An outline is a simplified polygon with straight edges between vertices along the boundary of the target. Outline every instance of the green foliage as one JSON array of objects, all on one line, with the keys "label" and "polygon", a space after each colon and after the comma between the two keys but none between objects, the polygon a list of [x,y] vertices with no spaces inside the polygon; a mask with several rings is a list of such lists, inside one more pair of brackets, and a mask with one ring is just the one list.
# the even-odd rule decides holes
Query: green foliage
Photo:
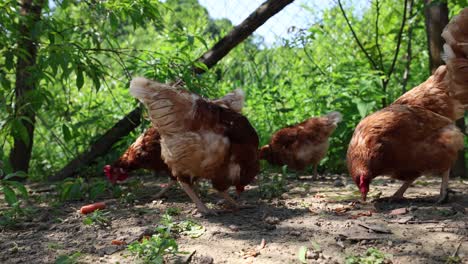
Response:
[{"label": "green foliage", "polygon": [[287,180],[285,177],[286,174],[274,173],[269,173],[268,175],[266,174],[262,174],[260,179],[259,182],[259,192],[262,198],[271,199],[279,196],[288,190],[286,188]]},{"label": "green foliage", "polygon": [[347,264],[380,264],[391,263],[390,258],[392,258],[392,254],[386,254],[375,248],[371,247],[362,255],[360,256],[350,256],[346,257],[345,262]]},{"label": "green foliage", "polygon": [[110,221],[109,217],[108,219],[109,212],[105,212],[101,210],[97,210],[88,215],[83,219],[83,224],[86,225],[94,225],[105,226],[109,225]]},{"label": "green foliage", "polygon": [[54,263],[57,264],[75,264],[80,262],[78,262],[79,258],[83,255],[79,252],[76,252],[70,255],[61,255],[56,259]]},{"label": "green foliage", "polygon": [[180,252],[178,250],[178,245],[175,239],[171,237],[169,233],[159,233],[147,238],[143,238],[141,242],[133,242],[128,246],[128,250],[135,256],[143,263],[153,263],[160,264],[164,263],[164,255],[174,255]]},{"label": "green foliage", "polygon": [[79,200],[86,199],[94,200],[107,191],[112,191],[113,194],[119,193],[120,187],[111,187],[110,183],[104,180],[97,180],[90,182],[85,181],[83,178],[79,177],[77,178],[68,178],[61,182],[57,187],[58,199],[61,201]]}]

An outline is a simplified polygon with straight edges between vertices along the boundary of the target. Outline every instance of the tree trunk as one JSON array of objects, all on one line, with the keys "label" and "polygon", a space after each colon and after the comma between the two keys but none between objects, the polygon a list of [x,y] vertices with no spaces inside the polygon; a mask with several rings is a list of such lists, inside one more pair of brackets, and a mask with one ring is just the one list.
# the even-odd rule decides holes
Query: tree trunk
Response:
[{"label": "tree trunk", "polygon": [[[294,0],[269,0],[265,2],[252,13],[240,24],[232,29],[225,37],[220,40],[209,50],[202,55],[197,61],[205,64],[207,68],[211,68],[235,47],[249,36],[260,26]],[[89,150],[81,154],[76,158],[70,162],[61,170],[48,180],[61,180],[65,178],[73,176],[79,168],[88,165],[96,158],[105,154],[111,147],[115,143],[135,129],[140,123],[140,118],[141,112],[135,109],[124,117],[92,145]],[[196,74],[204,73],[206,69],[199,67],[195,67],[192,71]]]},{"label": "tree trunk", "polygon": [[426,30],[429,52],[429,62],[431,74],[436,69],[441,65],[445,64],[444,63],[441,57],[443,50],[444,39],[440,36],[444,28],[448,23],[448,11],[447,2],[445,1],[425,0],[425,18]]},{"label": "tree trunk", "polygon": [[17,48],[18,52],[24,53],[24,56],[17,56],[15,91],[15,114],[16,118],[23,117],[20,122],[25,127],[27,134],[27,140],[16,135],[14,138],[14,144],[10,154],[10,162],[14,171],[21,171],[28,172],[30,162],[34,136],[35,114],[34,109],[30,106],[28,97],[29,93],[35,89],[36,82],[32,73],[33,68],[36,64],[37,48],[37,40],[33,30],[35,25],[41,18],[41,13],[45,0],[23,0],[19,3],[21,4],[20,13],[23,19],[20,20],[19,31],[20,35],[17,44]]}]

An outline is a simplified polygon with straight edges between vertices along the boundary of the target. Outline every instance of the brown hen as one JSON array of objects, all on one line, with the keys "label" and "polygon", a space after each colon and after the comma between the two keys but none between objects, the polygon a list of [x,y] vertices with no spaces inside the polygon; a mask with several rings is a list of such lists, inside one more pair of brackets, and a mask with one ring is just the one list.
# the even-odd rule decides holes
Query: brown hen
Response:
[{"label": "brown hen", "polygon": [[229,108],[229,103],[219,105],[190,92],[142,78],[134,78],[130,86],[130,93],[146,105],[153,125],[158,129],[161,135],[161,156],[188,195],[195,203],[199,211],[203,213],[209,213],[210,211],[192,190],[193,181],[200,178],[211,180],[213,186],[227,201],[236,206],[236,202],[228,195],[227,191],[230,186],[235,186],[238,192],[243,191],[245,186],[251,182],[259,171],[259,166],[257,154],[258,144],[258,135],[245,116]]},{"label": "brown hen", "polygon": [[329,138],[343,117],[339,112],[332,112],[324,116],[310,118],[298,124],[283,128],[275,132],[272,137],[269,144],[262,147],[260,151],[260,159],[266,159],[270,164],[277,165],[286,165],[290,168],[297,171],[303,171],[308,165],[312,164],[314,168],[314,174],[313,178],[316,179],[317,175],[317,168],[318,164],[326,155],[329,145]]},{"label": "brown hen", "polygon": [[464,9],[459,16],[454,18],[444,30],[443,36],[447,42],[444,47],[447,66],[440,66],[428,80],[401,96],[391,105],[363,119],[356,128],[348,149],[347,158],[348,169],[362,195],[362,200],[366,199],[372,179],[380,175],[387,175],[405,182],[392,197],[394,199],[401,199],[406,190],[416,178],[424,174],[434,174],[442,176],[442,181],[439,202],[446,202],[450,168],[456,159],[458,151],[464,147],[464,135],[454,126],[454,121],[462,117],[468,106],[468,65],[467,52],[464,41],[468,38],[468,9]]}]

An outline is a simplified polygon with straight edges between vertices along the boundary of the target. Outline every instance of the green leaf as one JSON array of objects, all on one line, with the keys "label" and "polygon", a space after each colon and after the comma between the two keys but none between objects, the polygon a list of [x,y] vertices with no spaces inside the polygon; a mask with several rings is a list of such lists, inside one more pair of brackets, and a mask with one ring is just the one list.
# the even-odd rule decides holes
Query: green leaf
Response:
[{"label": "green leaf", "polygon": [[12,186],[19,191],[21,195],[25,198],[29,197],[28,196],[28,192],[26,188],[22,183],[15,181],[6,181],[7,183],[8,184]]},{"label": "green leaf", "polygon": [[92,225],[93,223],[93,219],[89,218],[91,217],[87,217],[83,220],[83,224],[86,225]]},{"label": "green leaf", "polygon": [[14,67],[13,56],[13,52],[9,50],[5,52],[5,67],[9,70],[10,70]]},{"label": "green leaf", "polygon": [[84,79],[83,72],[80,67],[78,67],[76,73],[76,84],[79,91],[83,86],[84,84]]},{"label": "green leaf", "polygon": [[307,263],[306,259],[306,255],[308,250],[308,248],[304,246],[301,246],[299,249],[298,254],[298,258],[301,263],[305,263],[305,264]]},{"label": "green leaf", "polygon": [[23,124],[19,119],[13,119],[11,127],[12,133],[15,137],[21,139],[27,146],[29,143],[29,137],[28,132],[26,128]]},{"label": "green leaf", "polygon": [[69,142],[72,138],[71,133],[69,127],[65,124],[63,124],[62,127],[62,131],[64,136],[64,140],[67,142]]},{"label": "green leaf", "polygon": [[5,198],[5,201],[11,206],[17,202],[18,200],[16,195],[12,188],[8,187],[10,186],[3,185],[3,187],[2,187]]},{"label": "green leaf", "polygon": [[21,171],[16,171],[18,172],[11,173],[7,175],[6,175],[4,179],[7,180],[8,180],[14,177],[18,177],[23,178],[27,177],[27,174],[25,172]]}]

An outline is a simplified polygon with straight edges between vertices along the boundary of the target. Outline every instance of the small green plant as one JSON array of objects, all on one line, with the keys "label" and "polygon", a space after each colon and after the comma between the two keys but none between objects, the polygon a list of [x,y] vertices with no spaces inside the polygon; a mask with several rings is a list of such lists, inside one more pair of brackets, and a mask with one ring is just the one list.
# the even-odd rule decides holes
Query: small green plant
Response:
[{"label": "small green plant", "polygon": [[371,247],[372,248],[368,248],[366,252],[361,256],[350,256],[346,257],[345,262],[347,264],[383,264],[392,263],[390,259],[393,256],[390,254],[386,254],[375,248]]},{"label": "small green plant", "polygon": [[96,210],[89,215],[84,218],[83,220],[83,224],[88,225],[92,225],[94,224],[102,226],[108,226],[110,222],[109,218],[108,217],[109,212],[104,212],[100,210]]},{"label": "small green plant", "polygon": [[69,178],[65,179],[62,183],[57,186],[58,197],[60,201],[81,200],[87,198],[93,200],[103,193],[107,190],[111,188],[109,183],[103,180],[100,180],[88,183],[83,178],[80,177],[76,178]]},{"label": "small green plant", "polygon": [[447,258],[445,264],[458,264],[462,263],[461,258],[458,256],[450,256],[448,257]]},{"label": "small green plant", "polygon": [[82,254],[80,252],[76,252],[70,255],[61,255],[56,259],[54,263],[57,264],[74,264],[78,263],[78,259],[80,258]]},{"label": "small green plant", "polygon": [[169,214],[171,216],[175,216],[180,214],[181,213],[181,209],[177,207],[170,207],[166,209],[166,214]]},{"label": "small green plant", "polygon": [[178,245],[175,239],[171,237],[170,233],[163,232],[153,235],[148,238],[143,238],[141,242],[134,242],[129,245],[128,249],[136,258],[140,260],[144,263],[153,263],[160,264],[164,263],[164,255],[174,255],[180,252],[178,250]]},{"label": "small green plant", "polygon": [[259,189],[260,195],[264,198],[269,199],[280,196],[282,194],[287,191],[286,186],[287,182],[283,175],[285,174],[278,174],[274,173],[276,174],[270,174],[270,177],[266,178],[267,177],[263,176],[261,181],[259,184]]},{"label": "small green plant", "polygon": [[5,200],[8,204],[8,205],[12,207],[19,202],[19,197],[28,198],[28,193],[24,185],[20,182],[12,180],[13,178],[22,177],[28,176],[23,172],[17,172],[4,175],[4,171],[0,168],[0,190],[4,195]]},{"label": "small green plant", "polygon": [[157,226],[155,234],[148,238],[143,238],[141,242],[136,241],[132,243],[128,246],[128,250],[138,259],[144,263],[164,263],[164,255],[174,255],[180,252],[178,250],[178,245],[172,234],[172,231],[175,225],[173,221],[171,216],[166,213],[163,215],[159,225]]},{"label": "small green plant", "polygon": [[186,220],[178,222],[177,223],[167,211],[162,217],[158,226],[156,227],[155,234],[150,237],[144,239],[140,242],[133,242],[128,246],[128,250],[135,256],[144,263],[164,263],[164,256],[168,255],[185,254],[185,252],[180,252],[178,249],[178,245],[175,239],[176,236],[180,234],[184,234],[194,238],[201,236],[205,232],[205,228],[201,225],[192,220]]}]

